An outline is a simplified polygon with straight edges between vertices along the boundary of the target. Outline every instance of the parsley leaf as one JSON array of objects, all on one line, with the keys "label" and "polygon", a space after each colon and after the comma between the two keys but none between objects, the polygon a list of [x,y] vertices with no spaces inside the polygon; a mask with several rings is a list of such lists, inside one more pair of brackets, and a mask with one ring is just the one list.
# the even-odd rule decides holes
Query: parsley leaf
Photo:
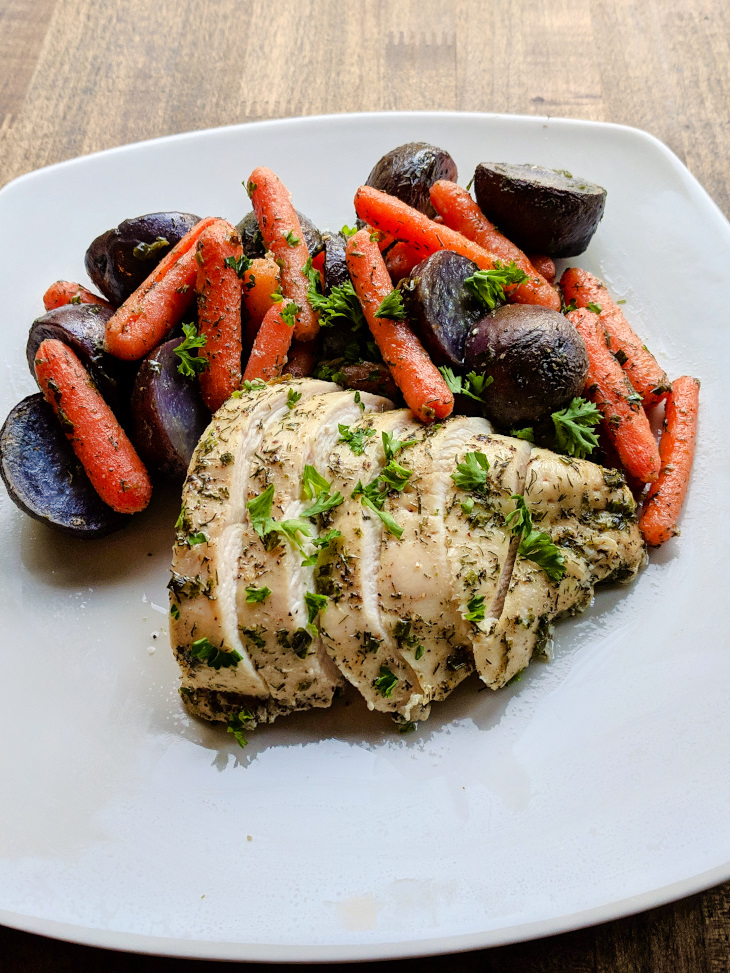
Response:
[{"label": "parsley leaf", "polygon": [[165,237],[158,236],[153,243],[140,242],[133,250],[133,257],[139,260],[145,260],[156,259],[156,252],[171,245]]},{"label": "parsley leaf", "polygon": [[393,691],[398,682],[398,677],[386,666],[381,666],[379,672],[379,677],[375,679],[373,684],[375,689],[384,697],[388,698],[392,697]]},{"label": "parsley leaf", "polygon": [[290,411],[294,406],[302,397],[302,393],[296,391],[292,388],[290,388],[287,395],[287,407]]},{"label": "parsley leaf", "polygon": [[476,595],[471,598],[467,604],[467,611],[461,614],[466,621],[478,622],[483,621],[485,617],[485,596],[481,595]]},{"label": "parsley leaf", "polygon": [[451,368],[445,366],[438,368],[450,391],[455,394],[460,394],[483,404],[483,394],[493,381],[493,377],[485,374],[478,375],[473,371],[464,376],[456,375]]},{"label": "parsley leaf", "polygon": [[255,379],[253,380],[244,380],[241,386],[244,391],[249,391],[266,388],[266,384],[263,380],[259,379]]},{"label": "parsley leaf", "polygon": [[299,237],[295,234],[293,230],[290,230],[284,237],[285,240],[289,247],[295,247],[301,242]]},{"label": "parsley leaf", "polygon": [[368,328],[358,297],[350,280],[341,285],[336,285],[332,287],[329,295],[322,294],[319,285],[319,273],[313,271],[318,280],[313,283],[311,277],[307,298],[313,309],[319,313],[319,322],[321,327],[333,327],[336,323],[345,322],[353,331]]},{"label": "parsley leaf", "polygon": [[207,637],[203,637],[191,643],[191,654],[192,658],[206,662],[208,666],[216,670],[220,670],[220,668],[236,667],[242,656],[236,651],[226,652],[219,649],[214,646]]},{"label": "parsley leaf", "polygon": [[366,443],[367,438],[375,435],[375,430],[371,428],[362,427],[353,431],[349,426],[339,423],[338,428],[340,435],[338,442],[344,442],[348,443],[352,452],[356,455],[363,455],[365,451]]},{"label": "parsley leaf", "polygon": [[308,624],[312,625],[320,612],[326,610],[328,600],[328,596],[322,594],[318,594],[310,592],[306,592],[304,596],[304,600],[307,610],[308,620]]},{"label": "parsley leaf", "polygon": [[510,498],[516,503],[516,508],[506,518],[506,523],[513,533],[522,535],[518,549],[518,554],[532,561],[542,568],[552,581],[559,581],[565,574],[566,570],[564,557],[561,551],[552,541],[548,533],[534,530],[531,516],[523,496],[515,494]]},{"label": "parsley leaf", "polygon": [[407,316],[403,303],[402,297],[399,291],[394,289],[382,301],[373,315],[377,318],[385,318],[396,321],[401,321],[406,320]]},{"label": "parsley leaf", "polygon": [[230,255],[224,259],[224,266],[235,271],[239,279],[243,280],[245,273],[249,270],[252,265],[252,260],[243,253],[238,259]]},{"label": "parsley leaf", "polygon": [[245,602],[250,604],[255,603],[262,603],[271,593],[271,589],[267,587],[259,588],[252,586],[248,586],[245,588],[246,594]]},{"label": "parsley leaf", "polygon": [[352,499],[360,495],[362,504],[375,512],[381,520],[386,530],[398,539],[402,538],[403,530],[389,513],[383,510],[383,507],[387,493],[380,490],[379,479],[376,479],[365,487],[360,480],[351,495]]},{"label": "parsley leaf", "polygon": [[342,503],[344,499],[339,492],[330,495],[331,484],[311,465],[305,465],[302,488],[306,498],[315,500],[314,504],[302,512],[302,517],[311,518],[327,511]]},{"label": "parsley leaf", "polygon": [[280,313],[280,316],[283,322],[290,328],[294,327],[296,320],[296,315],[302,309],[293,301],[288,301],[282,309]]},{"label": "parsley leaf", "polygon": [[244,730],[255,728],[255,722],[253,714],[248,709],[243,709],[230,717],[227,722],[227,732],[232,733],[238,743],[242,748],[246,746],[248,742],[243,734]]},{"label": "parsley leaf", "polygon": [[354,234],[358,231],[357,227],[350,227],[346,225],[343,225],[340,230],[340,233],[346,238],[356,235]]},{"label": "parsley leaf", "polygon": [[182,327],[185,338],[174,350],[175,354],[181,359],[177,367],[178,372],[186,377],[192,378],[209,367],[208,359],[191,354],[192,349],[205,347],[207,340],[204,335],[198,335],[197,329],[194,323],[183,323]]},{"label": "parsley leaf", "polygon": [[391,461],[401,449],[414,445],[417,439],[412,439],[401,441],[395,438],[395,435],[384,431],[382,435],[383,450],[387,461]]},{"label": "parsley leaf", "polygon": [[519,429],[511,429],[509,435],[512,437],[527,441],[534,444],[535,442],[534,428],[530,426]]},{"label": "parsley leaf", "polygon": [[505,288],[521,283],[528,279],[528,275],[523,271],[512,261],[506,265],[496,261],[492,270],[479,270],[465,280],[465,285],[491,310],[505,301]]},{"label": "parsley leaf", "polygon": [[467,452],[464,457],[464,462],[457,464],[456,471],[450,475],[458,488],[470,491],[480,490],[486,483],[489,466],[488,460],[484,453],[478,452]]},{"label": "parsley leaf", "polygon": [[580,397],[575,397],[567,408],[552,414],[552,420],[555,428],[556,444],[558,450],[568,455],[583,458],[589,455],[599,444],[597,435],[590,427],[599,424],[602,415],[595,404]]},{"label": "parsley leaf", "polygon": [[586,308],[596,314],[600,314],[602,310],[601,306],[592,302],[588,302]]},{"label": "parsley leaf", "polygon": [[318,537],[311,537],[310,542],[314,545],[315,550],[312,554],[305,557],[301,564],[302,567],[312,567],[316,566],[320,552],[330,545],[332,541],[341,536],[341,532],[336,529],[332,529],[325,534]]},{"label": "parsley leaf", "polygon": [[272,483],[260,494],[247,502],[246,506],[249,512],[252,526],[260,538],[264,539],[267,534],[276,529],[276,523],[271,517],[271,511],[273,502],[274,490],[274,484]]},{"label": "parsley leaf", "polygon": [[395,460],[393,458],[382,470],[377,479],[378,484],[384,485],[390,490],[394,490],[399,492],[404,489],[412,475],[412,471],[404,467]]}]

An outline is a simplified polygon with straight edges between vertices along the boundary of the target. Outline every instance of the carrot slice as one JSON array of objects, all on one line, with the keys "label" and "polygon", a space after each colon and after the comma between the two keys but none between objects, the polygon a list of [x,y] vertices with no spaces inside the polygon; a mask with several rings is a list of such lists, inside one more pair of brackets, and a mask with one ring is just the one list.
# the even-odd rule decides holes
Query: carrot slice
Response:
[{"label": "carrot slice", "polygon": [[606,421],[606,430],[627,473],[644,483],[654,482],[659,475],[660,465],[659,451],[639,396],[626,374],[608,349],[598,315],[587,309],[581,308],[567,314],[567,318],[572,322],[585,341],[589,362],[589,368],[586,380],[586,393],[601,411]]},{"label": "carrot slice", "polygon": [[121,306],[107,322],[105,340],[106,350],[117,357],[126,360],[138,360],[159,344],[181,320],[193,301],[197,267],[195,257],[197,241],[205,228],[214,222],[214,218],[205,218],[194,227],[163,258],[147,279]]},{"label": "carrot slice", "polygon": [[600,321],[610,342],[610,349],[619,360],[646,407],[656,404],[665,397],[671,386],[666,373],[636,334],[623,313],[600,280],[587,271],[572,266],[563,273],[560,283],[566,303],[574,302],[576,306],[598,308]]},{"label": "carrot slice", "polygon": [[280,376],[287,361],[288,352],[294,335],[294,311],[290,312],[289,321],[285,320],[286,308],[292,306],[292,302],[280,302],[271,306],[265,315],[254,341],[250,356],[243,376],[244,380],[253,381],[257,379],[269,381]]},{"label": "carrot slice", "polygon": [[370,230],[364,229],[359,231],[347,241],[346,259],[349,272],[364,314],[384,361],[390,369],[393,379],[400,389],[408,406],[417,417],[425,422],[446,418],[453,410],[453,396],[442,377],[407,322],[374,316],[379,306],[392,290],[392,283],[377,243],[372,240]]},{"label": "carrot slice", "polygon": [[57,339],[45,339],[37,348],[34,364],[37,380],[44,396],[60,420],[63,429],[94,488],[104,502],[117,512],[130,514],[143,510],[150,501],[152,487],[147,471],[131,443],[78,358],[70,348]]},{"label": "carrot slice", "polygon": [[240,385],[242,344],[241,333],[241,311],[242,291],[235,264],[243,255],[240,233],[226,220],[218,220],[207,227],[198,238],[196,259],[197,265],[196,291],[198,303],[199,334],[205,336],[206,342],[199,352],[199,356],[207,360],[209,366],[198,375],[203,400],[211,411],[215,412]]},{"label": "carrot slice", "polygon": [[[480,269],[494,269],[496,262],[502,262],[500,258],[449,227],[438,223],[394,197],[368,186],[360,186],[355,195],[355,206],[358,216],[370,225],[381,231],[391,234],[395,239],[404,241],[424,259],[438,250],[447,249],[463,255],[474,261]],[[547,285],[536,294],[531,302],[559,311],[561,306],[559,295],[553,288]]]},{"label": "carrot slice", "polygon": [[446,180],[439,180],[430,188],[430,196],[433,206],[442,217],[446,226],[461,233],[504,263],[514,262],[529,278],[525,281],[506,289],[505,293],[510,302],[555,307],[556,294],[553,288],[536,270],[522,251],[502,234],[485,215],[466,189]]},{"label": "carrot slice", "polygon": [[294,336],[301,340],[312,340],[319,330],[318,317],[309,304],[307,298],[309,281],[303,270],[309,256],[298,216],[292,204],[289,192],[277,176],[269,168],[259,167],[253,171],[247,183],[247,187],[266,249],[272,252],[281,269],[281,290],[284,298],[295,303],[297,307]]},{"label": "carrot slice", "polygon": [[113,307],[108,301],[90,291],[78,283],[62,280],[58,280],[47,289],[43,296],[44,307],[48,311],[70,304],[82,304],[99,305],[107,307]]},{"label": "carrot slice", "polygon": [[658,478],[650,487],[639,521],[639,526],[646,542],[651,546],[659,546],[677,533],[677,523],[687,492],[695,449],[699,402],[699,380],[688,376],[683,376],[672,382],[672,390],[667,397],[664,427],[660,441],[661,470]]}]

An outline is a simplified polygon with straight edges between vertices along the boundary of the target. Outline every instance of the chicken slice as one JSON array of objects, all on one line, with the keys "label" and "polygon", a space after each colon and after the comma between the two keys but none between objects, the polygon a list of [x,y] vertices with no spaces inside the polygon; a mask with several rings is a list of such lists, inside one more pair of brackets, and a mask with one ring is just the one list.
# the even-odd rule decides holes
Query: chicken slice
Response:
[{"label": "chicken slice", "polygon": [[[339,671],[329,657],[313,623],[318,613],[315,598],[308,611],[305,595],[315,596],[314,565],[302,565],[307,556],[317,552],[300,532],[294,538],[272,531],[263,539],[256,534],[248,516],[243,548],[238,559],[237,584],[238,624],[253,663],[269,687],[273,698],[295,709],[330,706],[335,690],[345,684]],[[302,514],[315,503],[315,495],[308,498],[302,493],[305,470],[308,465],[327,480],[330,455],[340,435],[339,426],[359,422],[364,412],[381,412],[393,404],[380,396],[338,390],[300,402],[267,429],[260,451],[260,460],[252,475],[252,492],[262,494],[268,487],[273,489],[271,515],[278,523],[298,520],[317,537],[319,517],[302,521]],[[334,527],[338,508],[334,508],[328,531]],[[328,492],[332,498],[339,488],[334,482]],[[267,588],[269,593],[257,600]]]},{"label": "chicken slice", "polygon": [[383,433],[401,441],[429,434],[425,427],[416,421],[408,410],[403,409],[366,417],[349,430],[356,439],[336,444],[330,456],[328,477],[345,498],[345,502],[331,512],[330,526],[342,534],[321,557],[317,572],[317,590],[329,596],[327,611],[320,618],[321,635],[328,653],[348,681],[359,690],[371,710],[400,713],[406,721],[426,716],[415,671],[405,660],[390,632],[384,627],[380,610],[379,581],[381,546],[386,535],[381,519],[373,509],[363,504],[361,496],[351,496],[359,481],[365,487],[377,478],[386,462],[383,444]]},{"label": "chicken slice", "polygon": [[[404,529],[401,541],[389,535],[383,545],[380,576],[381,610],[386,628],[416,672],[425,701],[442,699],[474,670],[473,657],[481,632],[465,616],[475,595],[480,597],[487,616],[500,610],[512,563],[512,537],[503,520],[514,507],[510,495],[522,488],[530,446],[518,440],[493,435],[488,421],[474,417],[455,417],[400,455],[401,464],[414,472],[405,491],[391,496],[386,507]],[[485,457],[489,467],[480,490],[471,491],[457,485],[453,477],[470,453]]]},{"label": "chicken slice", "polygon": [[[286,413],[290,394],[300,394],[302,403],[317,394],[339,389],[332,383],[306,379],[254,389],[231,398],[217,411],[195,451],[183,489],[182,510],[173,552],[171,588],[171,641],[183,674],[182,695],[189,708],[196,712],[196,701],[200,698],[202,710],[218,707],[214,693],[233,693],[242,700],[266,700],[271,696],[267,683],[256,670],[238,631],[235,576],[244,530],[243,525],[251,467],[267,427]],[[192,655],[195,642],[197,652],[207,655],[207,659]],[[272,718],[281,708],[271,707]]]},{"label": "chicken slice", "polygon": [[490,687],[499,688],[520,672],[545,645],[552,632],[552,623],[558,616],[583,610],[591,601],[596,583],[607,580],[630,583],[645,560],[645,547],[636,523],[636,504],[621,474],[585,460],[571,459],[534,447],[527,470],[524,497],[535,528],[548,534],[564,555],[566,571],[562,580],[554,581],[533,561],[518,554],[500,618],[484,640],[484,651],[479,668],[481,678]]}]

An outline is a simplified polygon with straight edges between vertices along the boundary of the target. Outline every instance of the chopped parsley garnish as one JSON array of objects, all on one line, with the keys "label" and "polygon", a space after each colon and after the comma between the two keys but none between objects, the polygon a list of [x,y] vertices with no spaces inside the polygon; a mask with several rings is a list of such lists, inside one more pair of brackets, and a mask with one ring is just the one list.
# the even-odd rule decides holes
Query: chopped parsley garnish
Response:
[{"label": "chopped parsley garnish", "polygon": [[391,698],[394,689],[398,682],[398,677],[386,666],[381,666],[379,672],[379,677],[374,680],[374,688],[384,697]]},{"label": "chopped parsley garnish", "polygon": [[312,465],[305,465],[303,477],[302,490],[306,499],[315,500],[314,504],[302,512],[302,517],[311,518],[327,511],[342,503],[344,499],[340,493],[330,494],[331,485]]},{"label": "chopped parsley garnish", "polygon": [[295,234],[293,230],[290,230],[284,237],[285,240],[289,247],[295,247],[301,242],[299,237]]},{"label": "chopped parsley garnish", "polygon": [[521,283],[528,279],[528,275],[512,261],[506,265],[496,261],[492,270],[479,270],[465,280],[465,285],[491,310],[505,301],[505,288]]},{"label": "chopped parsley garnish", "polygon": [[586,308],[596,314],[600,314],[602,310],[602,306],[592,302],[587,303]]},{"label": "chopped parsley garnish", "polygon": [[392,459],[382,470],[378,478],[379,483],[385,485],[390,490],[394,490],[399,492],[404,489],[412,475],[412,471],[399,464],[396,460]]},{"label": "chopped parsley garnish", "polygon": [[139,260],[146,260],[155,259],[158,251],[171,245],[165,237],[158,236],[155,241],[151,243],[141,242],[133,249],[133,257]]},{"label": "chopped parsley garnish", "polygon": [[401,321],[406,320],[407,316],[403,302],[402,296],[399,291],[394,289],[382,301],[373,315],[377,318],[384,318],[397,321]]},{"label": "chopped parsley garnish", "polygon": [[249,199],[257,188],[257,184],[250,180],[244,184],[246,188],[246,191],[249,197]]},{"label": "chopped parsley garnish", "polygon": [[190,353],[194,349],[205,347],[207,340],[204,335],[199,335],[195,323],[182,323],[182,329],[185,336],[183,341],[174,349],[175,354],[181,359],[177,367],[178,372],[187,378],[192,378],[209,367],[208,359]]},{"label": "chopped parsley garnish", "polygon": [[290,411],[294,406],[302,397],[302,393],[298,392],[294,389],[290,388],[287,395],[287,407]]},{"label": "chopped parsley garnish", "polygon": [[208,543],[209,539],[208,535],[203,531],[198,532],[189,534],[187,538],[188,543],[191,547],[201,543]]},{"label": "chopped parsley garnish", "polygon": [[589,455],[599,444],[597,435],[590,427],[597,425],[601,418],[601,413],[595,404],[580,397],[575,397],[566,409],[552,413],[552,419],[555,430],[556,448],[567,455],[583,458]]},{"label": "chopped parsley garnish", "polygon": [[464,462],[457,464],[456,471],[450,475],[458,488],[470,491],[478,491],[486,484],[489,461],[483,452],[467,452],[464,457]]},{"label": "chopped parsley garnish", "polygon": [[483,394],[493,381],[493,377],[485,374],[478,375],[473,371],[464,376],[456,375],[451,368],[445,366],[438,368],[450,391],[455,394],[460,394],[483,404]]},{"label": "chopped parsley garnish", "polygon": [[251,604],[264,602],[271,593],[271,589],[267,587],[259,588],[252,586],[248,586],[245,588],[246,594],[245,602]]},{"label": "chopped parsley garnish", "polygon": [[315,546],[315,551],[301,562],[301,566],[306,567],[311,567],[316,566],[320,552],[326,548],[337,538],[341,536],[341,532],[336,529],[332,529],[325,534],[318,537],[311,537],[310,542]]},{"label": "chopped parsley garnish", "polygon": [[248,742],[243,734],[244,730],[248,730],[255,727],[255,722],[253,714],[245,709],[243,709],[230,717],[227,722],[227,732],[232,733],[238,743],[242,748],[246,746]]},{"label": "chopped parsley garnish", "polygon": [[358,231],[357,227],[350,227],[346,225],[343,225],[340,230],[340,233],[346,238],[348,238],[355,235]]},{"label": "chopped parsley garnish", "polygon": [[338,442],[344,442],[348,443],[352,452],[356,455],[364,455],[366,444],[366,439],[375,435],[375,429],[364,427],[353,431],[349,426],[339,423],[338,428],[340,435]]},{"label": "chopped parsley garnish", "polygon": [[535,439],[534,428],[530,426],[519,429],[514,429],[510,430],[510,436],[532,443],[535,443]]},{"label": "chopped parsley garnish", "polygon": [[328,596],[310,592],[306,592],[304,596],[304,600],[307,610],[308,620],[308,624],[312,625],[320,612],[326,610],[328,600]]},{"label": "chopped parsley garnish", "polygon": [[465,620],[477,623],[484,620],[485,616],[485,596],[481,595],[474,595],[467,604],[467,611],[461,614]]},{"label": "chopped parsley garnish", "polygon": [[180,616],[180,612],[178,604],[173,603],[170,609],[170,613],[171,617],[175,620],[179,620]]},{"label": "chopped parsley garnish", "polygon": [[294,327],[296,320],[296,315],[301,309],[294,301],[288,301],[282,309],[280,313],[280,316],[284,323],[289,327]]},{"label": "chopped parsley garnish", "polygon": [[310,523],[300,518],[283,521],[275,521],[271,516],[274,492],[274,484],[272,483],[259,495],[248,501],[246,505],[250,515],[252,527],[261,539],[268,545],[272,535],[281,534],[287,537],[301,550],[301,542],[298,536],[300,533],[307,537],[311,536]]},{"label": "chopped parsley garnish", "polygon": [[395,435],[384,431],[382,435],[383,450],[387,461],[392,461],[399,451],[410,446],[415,445],[417,439],[411,439],[403,441],[396,439]]},{"label": "chopped parsley garnish", "polygon": [[243,253],[238,259],[232,256],[226,257],[224,260],[224,266],[228,268],[233,269],[241,281],[244,277],[245,273],[249,270],[252,265],[252,260]]},{"label": "chopped parsley garnish", "polygon": [[510,498],[516,503],[516,508],[506,518],[506,523],[513,533],[522,535],[518,549],[518,554],[532,561],[540,567],[552,581],[559,581],[565,574],[566,570],[564,557],[561,551],[552,541],[548,533],[534,530],[531,516],[523,496],[515,494]]},{"label": "chopped parsley garnish", "polygon": [[362,504],[375,512],[382,522],[386,530],[398,539],[402,538],[403,530],[389,513],[383,510],[383,506],[387,493],[380,490],[378,479],[364,487],[360,480],[351,495],[353,499],[360,495]]},{"label": "chopped parsley garnish", "polygon": [[354,330],[358,330],[367,326],[361,306],[350,280],[341,285],[336,285],[332,287],[329,295],[323,295],[321,287],[321,278],[319,272],[311,266],[311,258],[305,263],[304,272],[309,281],[309,286],[307,298],[313,310],[319,314],[319,322],[321,327],[332,327],[337,322],[346,322]]},{"label": "chopped parsley garnish", "polygon": [[236,667],[242,656],[236,651],[226,652],[222,651],[214,646],[206,636],[193,642],[191,646],[191,654],[192,658],[206,662],[208,666],[216,670],[221,668]]}]

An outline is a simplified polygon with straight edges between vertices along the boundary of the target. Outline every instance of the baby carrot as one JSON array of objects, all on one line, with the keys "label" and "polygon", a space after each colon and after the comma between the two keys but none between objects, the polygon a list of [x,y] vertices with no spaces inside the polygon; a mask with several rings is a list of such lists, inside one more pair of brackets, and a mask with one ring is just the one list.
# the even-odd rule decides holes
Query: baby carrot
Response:
[{"label": "baby carrot", "polygon": [[514,262],[527,276],[527,280],[506,290],[509,302],[555,307],[557,296],[551,285],[537,272],[523,252],[500,232],[483,213],[468,191],[453,182],[439,180],[430,187],[430,196],[433,206],[442,217],[446,226],[461,233],[504,263]]},{"label": "baby carrot", "polygon": [[214,218],[207,218],[198,223],[163,258],[147,279],[121,306],[107,322],[105,342],[107,351],[116,357],[126,360],[138,360],[159,344],[183,317],[195,297],[194,287],[196,278],[195,246],[203,230],[214,222]]},{"label": "baby carrot", "polygon": [[197,267],[196,290],[198,305],[199,334],[205,336],[206,342],[199,352],[199,356],[207,360],[209,366],[198,375],[203,400],[211,411],[215,412],[240,385],[242,344],[241,331],[241,283],[238,277],[235,264],[243,255],[240,233],[226,220],[218,220],[207,227],[198,238],[196,258]]},{"label": "baby carrot", "polygon": [[590,307],[599,314],[600,322],[610,342],[610,349],[620,362],[646,407],[655,404],[665,397],[671,386],[666,374],[634,331],[621,310],[600,280],[587,271],[572,266],[563,273],[560,283],[567,304],[574,302],[577,307]]},{"label": "baby carrot", "polygon": [[695,448],[699,401],[699,380],[683,375],[672,383],[672,391],[667,395],[664,427],[660,441],[661,470],[658,479],[651,485],[639,521],[639,527],[647,543],[651,546],[658,546],[676,534],[676,527],[687,491]]},{"label": "baby carrot", "polygon": [[250,356],[243,376],[244,380],[253,381],[257,379],[269,381],[280,376],[287,361],[287,357],[294,333],[294,309],[296,305],[292,302],[280,302],[272,305],[265,315],[254,341]]},{"label": "baby carrot", "polygon": [[312,340],[319,330],[318,317],[309,304],[307,298],[309,281],[303,270],[309,256],[298,216],[291,202],[290,194],[277,176],[269,168],[259,167],[253,171],[247,183],[247,188],[259,225],[265,248],[272,252],[281,269],[281,291],[285,300],[293,301],[297,308],[293,335],[300,340]]},{"label": "baby carrot", "polygon": [[586,393],[601,411],[606,421],[606,430],[627,473],[644,483],[654,482],[659,475],[660,465],[659,451],[641,402],[641,398],[635,390],[626,374],[608,349],[598,315],[588,309],[580,308],[567,314],[567,318],[572,322],[585,341],[590,366],[586,380]]},{"label": "baby carrot", "polygon": [[[413,250],[422,254],[422,259],[439,250],[448,249],[467,257],[475,262],[480,269],[492,270],[502,259],[468,239],[464,235],[436,222],[394,197],[368,186],[360,186],[355,195],[355,208],[358,216],[370,225],[408,243]],[[545,285],[531,303],[539,303],[554,310],[560,310],[560,298],[552,287]]]},{"label": "baby carrot", "polygon": [[242,285],[242,316],[244,320],[244,329],[249,347],[252,345],[256,334],[266,313],[275,302],[275,297],[279,289],[279,268],[275,261],[270,258],[253,258],[251,265],[244,275]]},{"label": "baby carrot", "polygon": [[414,268],[424,259],[423,253],[413,250],[406,242],[398,241],[384,255],[385,263],[393,284],[410,275]]},{"label": "baby carrot", "polygon": [[75,353],[58,339],[45,339],[37,348],[34,364],[37,380],[44,396],[60,420],[63,429],[96,492],[114,511],[131,514],[143,510],[150,501],[152,487],[146,470],[129,440]]},{"label": "baby carrot", "polygon": [[446,418],[453,409],[454,399],[445,382],[407,322],[374,316],[380,305],[392,290],[392,284],[377,243],[372,240],[369,229],[362,229],[349,239],[346,248],[346,259],[349,272],[364,314],[384,361],[390,369],[393,379],[400,389],[407,404],[414,414],[424,422]]},{"label": "baby carrot", "polygon": [[554,261],[548,255],[527,255],[527,258],[534,268],[536,272],[542,276],[549,284],[554,284],[556,273],[556,267]]},{"label": "baby carrot", "polygon": [[43,296],[44,308],[48,311],[70,304],[88,304],[109,307],[113,306],[107,300],[94,294],[80,284],[63,280],[58,280],[47,289]]}]

